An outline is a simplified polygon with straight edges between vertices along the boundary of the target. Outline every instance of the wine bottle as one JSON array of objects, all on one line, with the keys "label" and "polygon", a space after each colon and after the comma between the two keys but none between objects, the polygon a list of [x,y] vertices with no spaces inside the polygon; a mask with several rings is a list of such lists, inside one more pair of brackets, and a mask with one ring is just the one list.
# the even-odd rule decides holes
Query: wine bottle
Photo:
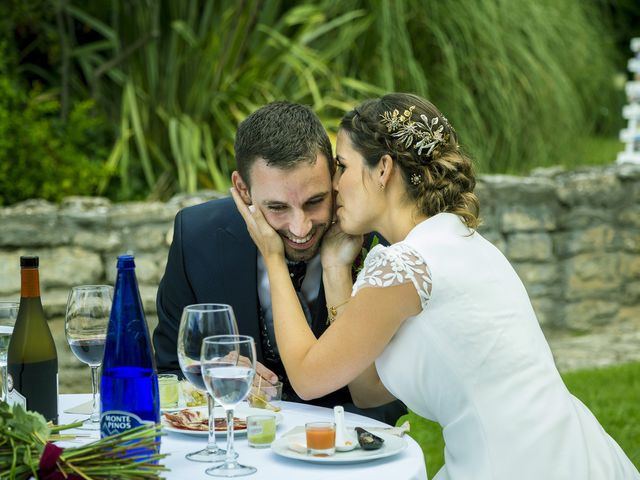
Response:
[{"label": "wine bottle", "polygon": [[39,276],[39,256],[21,256],[20,260],[21,270],[21,296],[18,314],[9,346],[7,359],[9,392],[8,396],[10,404],[19,404],[29,410],[39,412],[46,420],[57,423],[58,417],[58,362],[55,344],[43,311],[40,295]]},{"label": "wine bottle", "polygon": [[117,261],[117,275],[113,301],[107,333],[102,369],[101,388],[101,437],[120,433],[146,423],[159,423],[160,417],[157,373],[151,347],[150,337],[143,310],[136,278],[134,257],[130,255],[121,255]]}]

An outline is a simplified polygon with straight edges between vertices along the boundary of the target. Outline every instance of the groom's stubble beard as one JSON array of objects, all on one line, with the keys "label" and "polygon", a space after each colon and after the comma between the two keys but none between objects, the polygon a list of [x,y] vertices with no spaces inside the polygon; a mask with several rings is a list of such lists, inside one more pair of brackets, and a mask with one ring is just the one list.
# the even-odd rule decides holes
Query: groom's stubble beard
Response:
[{"label": "groom's stubble beard", "polygon": [[285,253],[287,260],[296,262],[307,261],[314,257],[319,251],[324,235],[330,227],[330,223],[323,223],[312,226],[312,231],[314,231],[313,241],[313,245],[308,248],[303,250],[294,248],[288,245],[286,240],[288,232],[280,230],[278,230],[278,234],[283,238],[283,242]]}]

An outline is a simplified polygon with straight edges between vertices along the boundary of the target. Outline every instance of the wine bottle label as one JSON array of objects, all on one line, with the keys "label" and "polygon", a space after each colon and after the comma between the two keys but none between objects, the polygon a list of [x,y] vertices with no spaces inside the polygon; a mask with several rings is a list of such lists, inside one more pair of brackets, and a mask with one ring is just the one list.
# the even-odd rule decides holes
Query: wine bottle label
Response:
[{"label": "wine bottle label", "polygon": [[10,373],[7,376],[7,392],[8,390],[7,399],[7,403],[10,405],[20,405],[26,410],[27,406],[26,405],[26,399],[18,390],[14,388],[13,378]]},{"label": "wine bottle label", "polygon": [[101,436],[103,437],[121,433],[145,424],[152,424],[153,422],[143,420],[133,413],[129,412],[115,410],[102,413],[100,422],[101,428]]}]

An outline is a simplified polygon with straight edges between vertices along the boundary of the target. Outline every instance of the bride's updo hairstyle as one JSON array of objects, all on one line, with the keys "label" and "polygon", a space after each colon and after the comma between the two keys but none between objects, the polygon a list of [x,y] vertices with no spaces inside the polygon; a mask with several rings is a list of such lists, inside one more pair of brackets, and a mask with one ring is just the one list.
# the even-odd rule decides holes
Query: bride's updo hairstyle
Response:
[{"label": "bride's updo hairstyle", "polygon": [[443,212],[458,214],[469,228],[475,229],[479,223],[479,200],[473,192],[476,183],[471,161],[460,150],[455,132],[447,120],[432,103],[416,95],[404,93],[392,93],[380,98],[366,101],[344,116],[339,127],[349,135],[354,148],[363,156],[368,167],[373,169],[384,154],[389,154],[399,168],[410,200],[416,203],[421,212],[430,217]]}]

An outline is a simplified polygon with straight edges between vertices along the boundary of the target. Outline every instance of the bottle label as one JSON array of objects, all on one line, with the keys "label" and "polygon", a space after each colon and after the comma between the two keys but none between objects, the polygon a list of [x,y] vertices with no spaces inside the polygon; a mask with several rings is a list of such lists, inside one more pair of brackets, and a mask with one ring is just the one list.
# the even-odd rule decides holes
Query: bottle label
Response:
[{"label": "bottle label", "polygon": [[7,389],[8,393],[7,397],[7,403],[10,405],[20,405],[26,410],[27,406],[26,405],[26,398],[22,395],[21,395],[19,391],[14,388],[13,378],[10,373],[7,376]]},{"label": "bottle label", "polygon": [[101,436],[103,437],[121,433],[145,424],[152,424],[153,422],[143,420],[134,413],[122,411],[115,410],[111,411],[105,412],[101,414]]}]

